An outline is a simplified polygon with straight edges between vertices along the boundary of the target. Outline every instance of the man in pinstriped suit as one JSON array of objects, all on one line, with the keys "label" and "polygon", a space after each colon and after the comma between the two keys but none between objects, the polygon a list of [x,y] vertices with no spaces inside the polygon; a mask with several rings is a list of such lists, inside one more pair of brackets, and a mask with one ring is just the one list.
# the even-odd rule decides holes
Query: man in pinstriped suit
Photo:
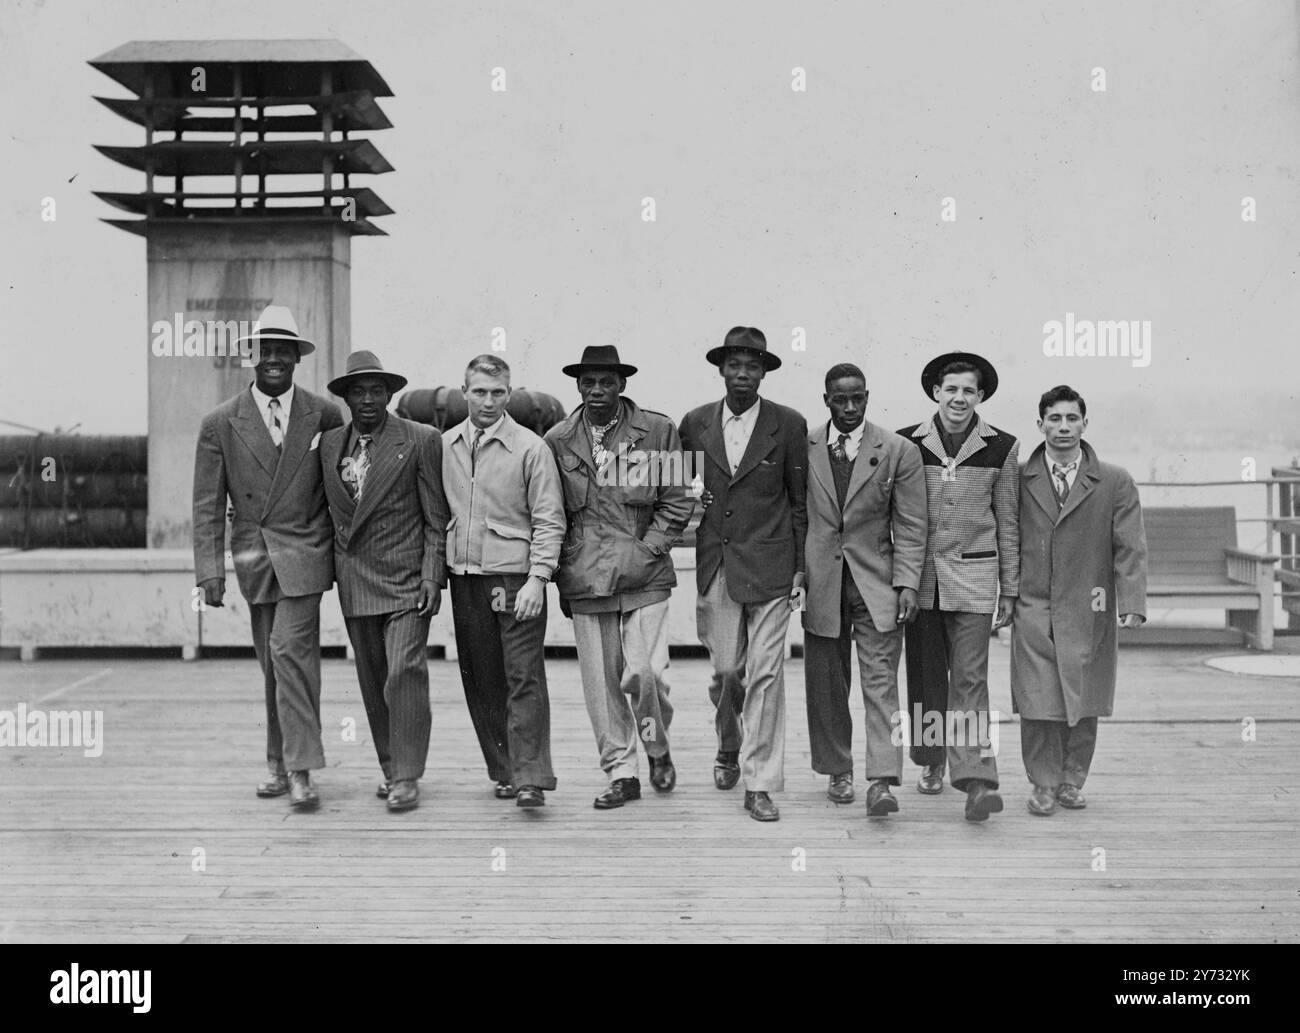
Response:
[{"label": "man in pinstriped suit", "polygon": [[1011,623],[1019,587],[1019,488],[1018,443],[1014,437],[982,421],[975,407],[994,394],[999,380],[992,364],[974,353],[952,352],[933,359],[922,372],[923,391],[939,405],[934,418],[898,431],[920,451],[927,486],[928,529],[926,555],[920,578],[917,621],[906,629],[905,644],[913,761],[926,766],[917,789],[928,794],[941,792],[945,749],[953,786],[966,793],[965,818],[978,822],[1003,809],[991,739],[987,740],[989,714],[987,671],[990,630]]},{"label": "man in pinstriped suit", "polygon": [[431,729],[427,651],[429,620],[438,612],[446,579],[445,538],[449,514],[441,477],[442,443],[437,430],[387,413],[392,394],[406,385],[406,378],[385,371],[373,352],[361,351],[349,355],[346,374],[328,383],[329,390],[346,400],[353,422],[323,435],[320,450],[323,479],[334,527],[335,566],[343,615],[355,656],[359,684],[384,781],[377,791],[392,812],[408,810],[419,804],[418,780],[424,774]]}]

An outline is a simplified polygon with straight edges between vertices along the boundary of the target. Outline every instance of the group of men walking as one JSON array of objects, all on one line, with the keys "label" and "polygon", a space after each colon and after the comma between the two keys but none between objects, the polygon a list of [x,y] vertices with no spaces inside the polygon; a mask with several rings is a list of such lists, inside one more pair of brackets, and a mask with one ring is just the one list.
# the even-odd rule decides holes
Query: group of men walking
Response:
[{"label": "group of men walking", "polygon": [[[324,765],[320,726],[319,603],[336,581],[389,810],[416,807],[430,739],[427,631],[449,582],[462,685],[495,796],[534,809],[555,786],[543,647],[550,580],[573,626],[584,696],[608,786],[593,806],[613,810],[641,797],[639,741],[654,791],[671,792],[678,776],[669,748],[668,609],[676,578],[671,553],[699,504],[703,510],[696,534],[697,630],[711,660],[717,741],[713,783],[724,792],[743,782],[744,808],[757,821],[779,820],[772,794],[784,789],[786,639],[791,615],[802,610],[811,759],[836,804],[855,800],[850,683],[856,647],[865,706],[867,814],[895,813],[905,741],[922,770],[919,792],[965,791],[965,818],[980,822],[1003,807],[989,736],[988,653],[991,630],[1012,625],[1012,688],[1035,815],[1081,806],[1099,718],[1112,712],[1118,624],[1139,626],[1145,615],[1145,544],[1136,489],[1124,470],[1101,463],[1085,442],[1086,404],[1064,385],[1042,395],[1038,425],[1045,441],[1021,467],[1016,438],[987,424],[975,410],[997,390],[997,372],[982,356],[956,351],[930,361],[920,379],[935,416],[895,433],[867,421],[868,382],[859,367],[840,363],[825,375],[826,420],[809,429],[801,414],[758,395],[764,376],[782,365],[759,329],[738,326],[704,356],[722,376],[726,396],[673,422],[624,395],[635,369],[611,346],[591,346],[563,373],[574,378],[582,404],[541,439],[509,417],[510,367],[495,354],[474,357],[464,372],[468,419],[442,434],[387,411],[405,381],[369,351],[355,352],[329,388],[351,412],[345,426],[335,405],[292,384],[294,365],[311,350],[287,309],[272,305],[258,321],[255,383],[203,419],[193,484],[196,578],[208,606],[223,605],[226,528],[266,687],[268,776],[256,790],[308,810],[320,803],[309,772]],[[898,665],[907,653],[908,711],[899,707]]]}]

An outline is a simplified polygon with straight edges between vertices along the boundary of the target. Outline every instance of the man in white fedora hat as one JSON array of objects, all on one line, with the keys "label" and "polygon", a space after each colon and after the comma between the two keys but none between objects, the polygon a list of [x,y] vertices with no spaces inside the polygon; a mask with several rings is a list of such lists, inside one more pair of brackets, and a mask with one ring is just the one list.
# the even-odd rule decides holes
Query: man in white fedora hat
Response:
[{"label": "man in white fedora hat", "polygon": [[405,377],[386,371],[373,351],[357,351],[348,357],[345,374],[329,382],[328,389],[345,400],[351,414],[351,424],[323,434],[319,455],[334,531],[335,564],[341,608],[355,655],[357,675],[377,755],[385,779],[378,789],[390,811],[406,811],[419,804],[418,780],[424,775],[431,730],[427,646],[430,621],[440,608],[441,591],[446,582],[445,543],[449,513],[442,482],[442,442],[438,431],[387,412],[392,396],[408,384]]},{"label": "man in white fedora hat", "polygon": [[230,544],[240,590],[249,606],[254,646],[265,680],[268,778],[256,786],[259,797],[288,795],[295,810],[313,810],[319,803],[309,772],[324,766],[319,710],[320,690],[319,603],[333,581],[332,530],[323,490],[320,463],[311,453],[318,448],[321,433],[343,425],[336,405],[293,384],[294,368],[315,346],[300,336],[291,311],[282,305],[267,306],[248,338],[257,359],[253,384],[205,416],[198,436],[193,491],[193,526],[196,582],[207,606],[222,607],[225,590],[225,529],[228,499],[233,512]]}]

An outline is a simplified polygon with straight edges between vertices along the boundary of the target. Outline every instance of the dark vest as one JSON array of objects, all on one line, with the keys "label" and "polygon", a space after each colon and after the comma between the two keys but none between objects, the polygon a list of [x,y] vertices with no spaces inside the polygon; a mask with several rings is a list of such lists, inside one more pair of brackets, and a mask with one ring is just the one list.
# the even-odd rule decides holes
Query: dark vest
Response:
[{"label": "dark vest", "polygon": [[[846,458],[842,460],[837,459],[834,447],[834,441],[828,440],[827,448],[832,472],[834,479],[839,507],[843,510],[853,470],[855,460]],[[831,432],[836,442],[838,439],[838,433],[832,426]]]}]

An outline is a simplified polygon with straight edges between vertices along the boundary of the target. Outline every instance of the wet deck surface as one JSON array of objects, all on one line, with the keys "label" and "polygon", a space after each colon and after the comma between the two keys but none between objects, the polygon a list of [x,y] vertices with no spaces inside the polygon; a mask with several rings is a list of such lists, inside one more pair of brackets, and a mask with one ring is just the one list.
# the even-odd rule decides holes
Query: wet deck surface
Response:
[{"label": "wet deck surface", "polygon": [[[963,821],[961,793],[922,797],[913,789],[918,769],[906,763],[900,814],[868,822],[862,802],[840,808],[824,799],[825,780],[810,771],[801,661],[787,663],[788,741],[781,822],[760,825],[743,814],[741,791],[718,792],[711,783],[713,736],[705,660],[673,661],[675,790],[608,813],[590,807],[603,783],[573,659],[550,660],[554,759],[559,782],[543,811],[530,813],[491,796],[453,664],[430,660],[435,730],[420,808],[391,816],[373,793],[378,774],[351,663],[325,660],[323,710],[328,767],[315,777],[324,805],[314,814],[291,814],[286,801],[255,798],[263,739],[259,676],[253,660],[50,660],[0,663],[0,706],[104,711],[104,753],[93,759],[76,750],[0,747],[0,941],[640,940],[959,941],[1300,941],[1300,680],[1229,675],[1202,664],[1209,651],[1129,648],[1121,653],[1117,715],[1102,725],[1086,810],[1037,819],[1025,810],[1027,788],[1009,696],[1007,648],[993,644],[990,674],[994,707],[1002,712],[999,761],[1007,810],[981,826]],[[348,718],[357,724],[356,742],[341,741]],[[1254,720],[1255,742],[1242,741],[1246,718]]]}]

